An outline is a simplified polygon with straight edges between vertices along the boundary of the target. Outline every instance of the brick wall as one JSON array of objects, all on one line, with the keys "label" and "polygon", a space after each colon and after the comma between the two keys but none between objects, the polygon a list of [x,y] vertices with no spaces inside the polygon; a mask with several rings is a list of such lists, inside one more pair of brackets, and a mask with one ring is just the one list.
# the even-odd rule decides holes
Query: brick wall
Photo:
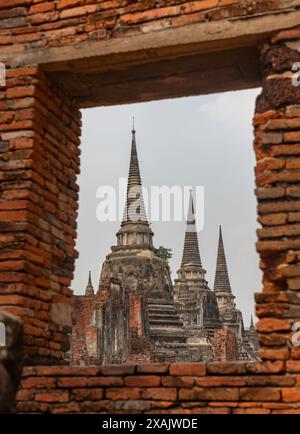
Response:
[{"label": "brick wall", "polygon": [[0,178],[1,182],[0,201],[0,306],[24,320],[24,339],[25,351],[28,363],[33,359],[37,362],[64,360],[64,354],[69,348],[68,335],[71,331],[72,321],[70,284],[72,279],[76,254],[74,248],[75,242],[78,189],[75,183],[79,165],[79,156],[80,114],[73,101],[69,98],[36,67],[31,66],[23,68],[7,69],[6,88],[0,88]]},{"label": "brick wall", "polygon": [[233,413],[300,413],[300,362],[287,362],[290,373],[286,376],[286,364],[282,360],[273,362],[255,363],[211,363],[207,365],[195,364],[158,364],[94,367],[87,368],[45,367],[26,368],[23,373],[21,388],[17,396],[18,412],[34,412],[69,413],[75,412],[88,413],[108,412],[113,413],[192,413],[196,414]]},{"label": "brick wall", "polygon": [[300,88],[292,85],[292,64],[300,59],[299,46],[300,28],[290,31],[284,31],[275,36],[270,44],[266,45],[262,51],[261,65],[264,79],[262,94],[257,98],[256,114],[254,118],[255,137],[254,146],[257,161],[256,170],[256,193],[258,200],[258,220],[262,227],[258,232],[257,248],[261,258],[260,267],[264,273],[263,284],[263,293],[256,295],[257,314],[260,319],[257,329],[260,333],[261,359],[283,360],[300,358],[300,347],[291,345],[291,338],[293,334],[293,323],[300,319],[300,286],[299,282],[300,272],[299,260],[300,210],[300,192],[299,188],[300,174],[299,132],[300,124]]},{"label": "brick wall", "polygon": [[149,32],[207,21],[218,21],[236,17],[287,10],[293,7],[299,6],[299,1],[295,0],[198,0],[194,1],[180,0],[142,0],[138,1],[128,0],[60,0],[53,1],[40,0],[1,0],[0,5],[0,41],[1,47],[0,54],[15,52],[20,53],[31,49],[62,46],[88,41],[97,40]]}]

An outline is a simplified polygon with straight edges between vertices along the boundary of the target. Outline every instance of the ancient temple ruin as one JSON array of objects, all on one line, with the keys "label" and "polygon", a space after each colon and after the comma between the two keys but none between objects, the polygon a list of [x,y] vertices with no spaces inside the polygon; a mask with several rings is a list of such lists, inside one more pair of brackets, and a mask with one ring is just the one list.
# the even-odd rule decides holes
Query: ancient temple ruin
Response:
[{"label": "ancient temple ruin", "polygon": [[214,289],[210,289],[205,277],[206,272],[201,263],[192,192],[190,198],[182,261],[177,278],[173,286],[169,265],[167,261],[157,256],[153,244],[153,233],[148,222],[142,192],[142,184],[137,153],[136,132],[133,127],[126,202],[123,220],[117,235],[117,245],[113,246],[102,266],[98,291],[94,291],[90,273],[84,296],[74,296],[75,314],[75,323],[72,336],[71,362],[77,365],[164,361],[198,361],[207,362],[215,360],[256,360],[257,343],[255,330],[252,321],[249,329],[245,329],[241,311],[237,309],[231,289],[226,262],[222,233],[220,229]]}]

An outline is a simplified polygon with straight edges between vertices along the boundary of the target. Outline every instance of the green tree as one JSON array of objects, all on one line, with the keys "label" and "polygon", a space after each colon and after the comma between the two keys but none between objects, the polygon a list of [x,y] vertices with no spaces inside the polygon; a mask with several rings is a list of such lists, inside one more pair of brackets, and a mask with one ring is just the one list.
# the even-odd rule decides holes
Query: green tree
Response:
[{"label": "green tree", "polygon": [[158,257],[164,260],[169,261],[172,257],[172,250],[168,248],[166,248],[162,246],[160,246],[160,247],[154,250],[154,254]]}]

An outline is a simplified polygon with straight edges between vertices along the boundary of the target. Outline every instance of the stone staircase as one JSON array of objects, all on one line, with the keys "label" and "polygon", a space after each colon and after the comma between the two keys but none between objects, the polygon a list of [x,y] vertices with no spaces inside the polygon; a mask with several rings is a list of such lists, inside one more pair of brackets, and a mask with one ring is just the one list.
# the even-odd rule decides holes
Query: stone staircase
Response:
[{"label": "stone staircase", "polygon": [[185,342],[185,332],[183,328],[183,324],[179,317],[175,307],[172,301],[164,301],[156,299],[150,299],[148,306],[148,312],[150,331],[151,336],[155,338],[156,337],[164,338],[164,340],[174,340],[174,338],[181,342]]}]

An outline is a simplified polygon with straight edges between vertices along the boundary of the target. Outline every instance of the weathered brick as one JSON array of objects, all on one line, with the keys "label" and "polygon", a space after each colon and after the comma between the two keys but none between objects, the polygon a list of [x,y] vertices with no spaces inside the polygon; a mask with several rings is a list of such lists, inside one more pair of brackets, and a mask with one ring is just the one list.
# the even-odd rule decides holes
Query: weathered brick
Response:
[{"label": "weathered brick", "polygon": [[286,319],[268,318],[263,318],[258,321],[257,326],[257,330],[262,333],[267,333],[277,331],[290,331],[291,329],[291,321]]},{"label": "weathered brick", "polygon": [[124,387],[122,388],[110,388],[106,389],[105,394],[106,398],[110,399],[114,401],[125,400],[135,400],[140,399],[142,391],[142,389],[135,387]]},{"label": "weathered brick", "polygon": [[273,349],[260,349],[258,354],[260,358],[270,360],[287,360],[289,357],[289,349],[287,348],[277,349],[271,348]]},{"label": "weathered brick", "polygon": [[139,375],[135,375],[137,376],[131,376],[125,377],[124,382],[126,386],[135,387],[156,387],[160,385],[161,381],[161,377],[159,376],[151,375],[145,376]]},{"label": "weathered brick", "polygon": [[239,390],[236,388],[230,387],[232,388],[224,388],[220,387],[216,388],[211,388],[207,389],[198,387],[194,387],[193,389],[189,389],[181,388],[179,391],[179,400],[191,400],[191,401],[195,400],[204,401],[210,400],[233,401],[238,400],[239,396]]},{"label": "weathered brick", "polygon": [[169,365],[165,363],[150,363],[148,364],[142,365],[138,365],[137,368],[137,373],[141,373],[145,374],[147,373],[152,374],[167,373],[169,370]]},{"label": "weathered brick", "polygon": [[88,400],[91,401],[96,400],[101,400],[103,397],[103,389],[96,388],[94,389],[73,389],[72,392],[72,399],[74,399],[77,401],[84,401]]},{"label": "weathered brick", "polygon": [[54,388],[56,384],[56,380],[53,378],[33,377],[28,377],[21,382],[21,387],[24,389],[41,389],[39,388],[46,389],[50,389]]},{"label": "weathered brick", "polygon": [[285,371],[285,367],[284,362],[277,360],[279,361],[266,361],[259,363],[248,363],[246,364],[246,368],[247,372],[255,374],[271,374],[280,373]]},{"label": "weathered brick", "polygon": [[241,388],[240,391],[240,399],[243,401],[279,401],[280,399],[280,392],[278,388],[264,387],[260,388],[254,387],[250,387],[246,388]]},{"label": "weathered brick", "polygon": [[206,371],[205,365],[201,364],[189,363],[185,363],[183,364],[172,364],[170,367],[170,375],[189,376],[189,375],[194,376],[201,376],[205,375]]},{"label": "weathered brick", "polygon": [[142,398],[145,399],[155,400],[172,401],[176,401],[177,397],[177,389],[168,387],[167,388],[161,387],[157,387],[159,388],[147,388],[143,390],[142,394]]},{"label": "weathered brick", "polygon": [[300,387],[292,387],[290,388],[282,388],[282,396],[283,402],[287,402],[291,403],[296,402],[300,402]]},{"label": "weathered brick", "polygon": [[246,372],[245,363],[239,362],[232,362],[228,363],[222,362],[212,362],[214,363],[210,363],[207,365],[207,369],[208,373],[213,374],[220,374],[224,375],[237,374],[241,374]]},{"label": "weathered brick", "polygon": [[35,395],[35,399],[36,401],[45,402],[68,402],[69,400],[69,394],[68,392],[54,391],[52,392],[40,392]]}]

